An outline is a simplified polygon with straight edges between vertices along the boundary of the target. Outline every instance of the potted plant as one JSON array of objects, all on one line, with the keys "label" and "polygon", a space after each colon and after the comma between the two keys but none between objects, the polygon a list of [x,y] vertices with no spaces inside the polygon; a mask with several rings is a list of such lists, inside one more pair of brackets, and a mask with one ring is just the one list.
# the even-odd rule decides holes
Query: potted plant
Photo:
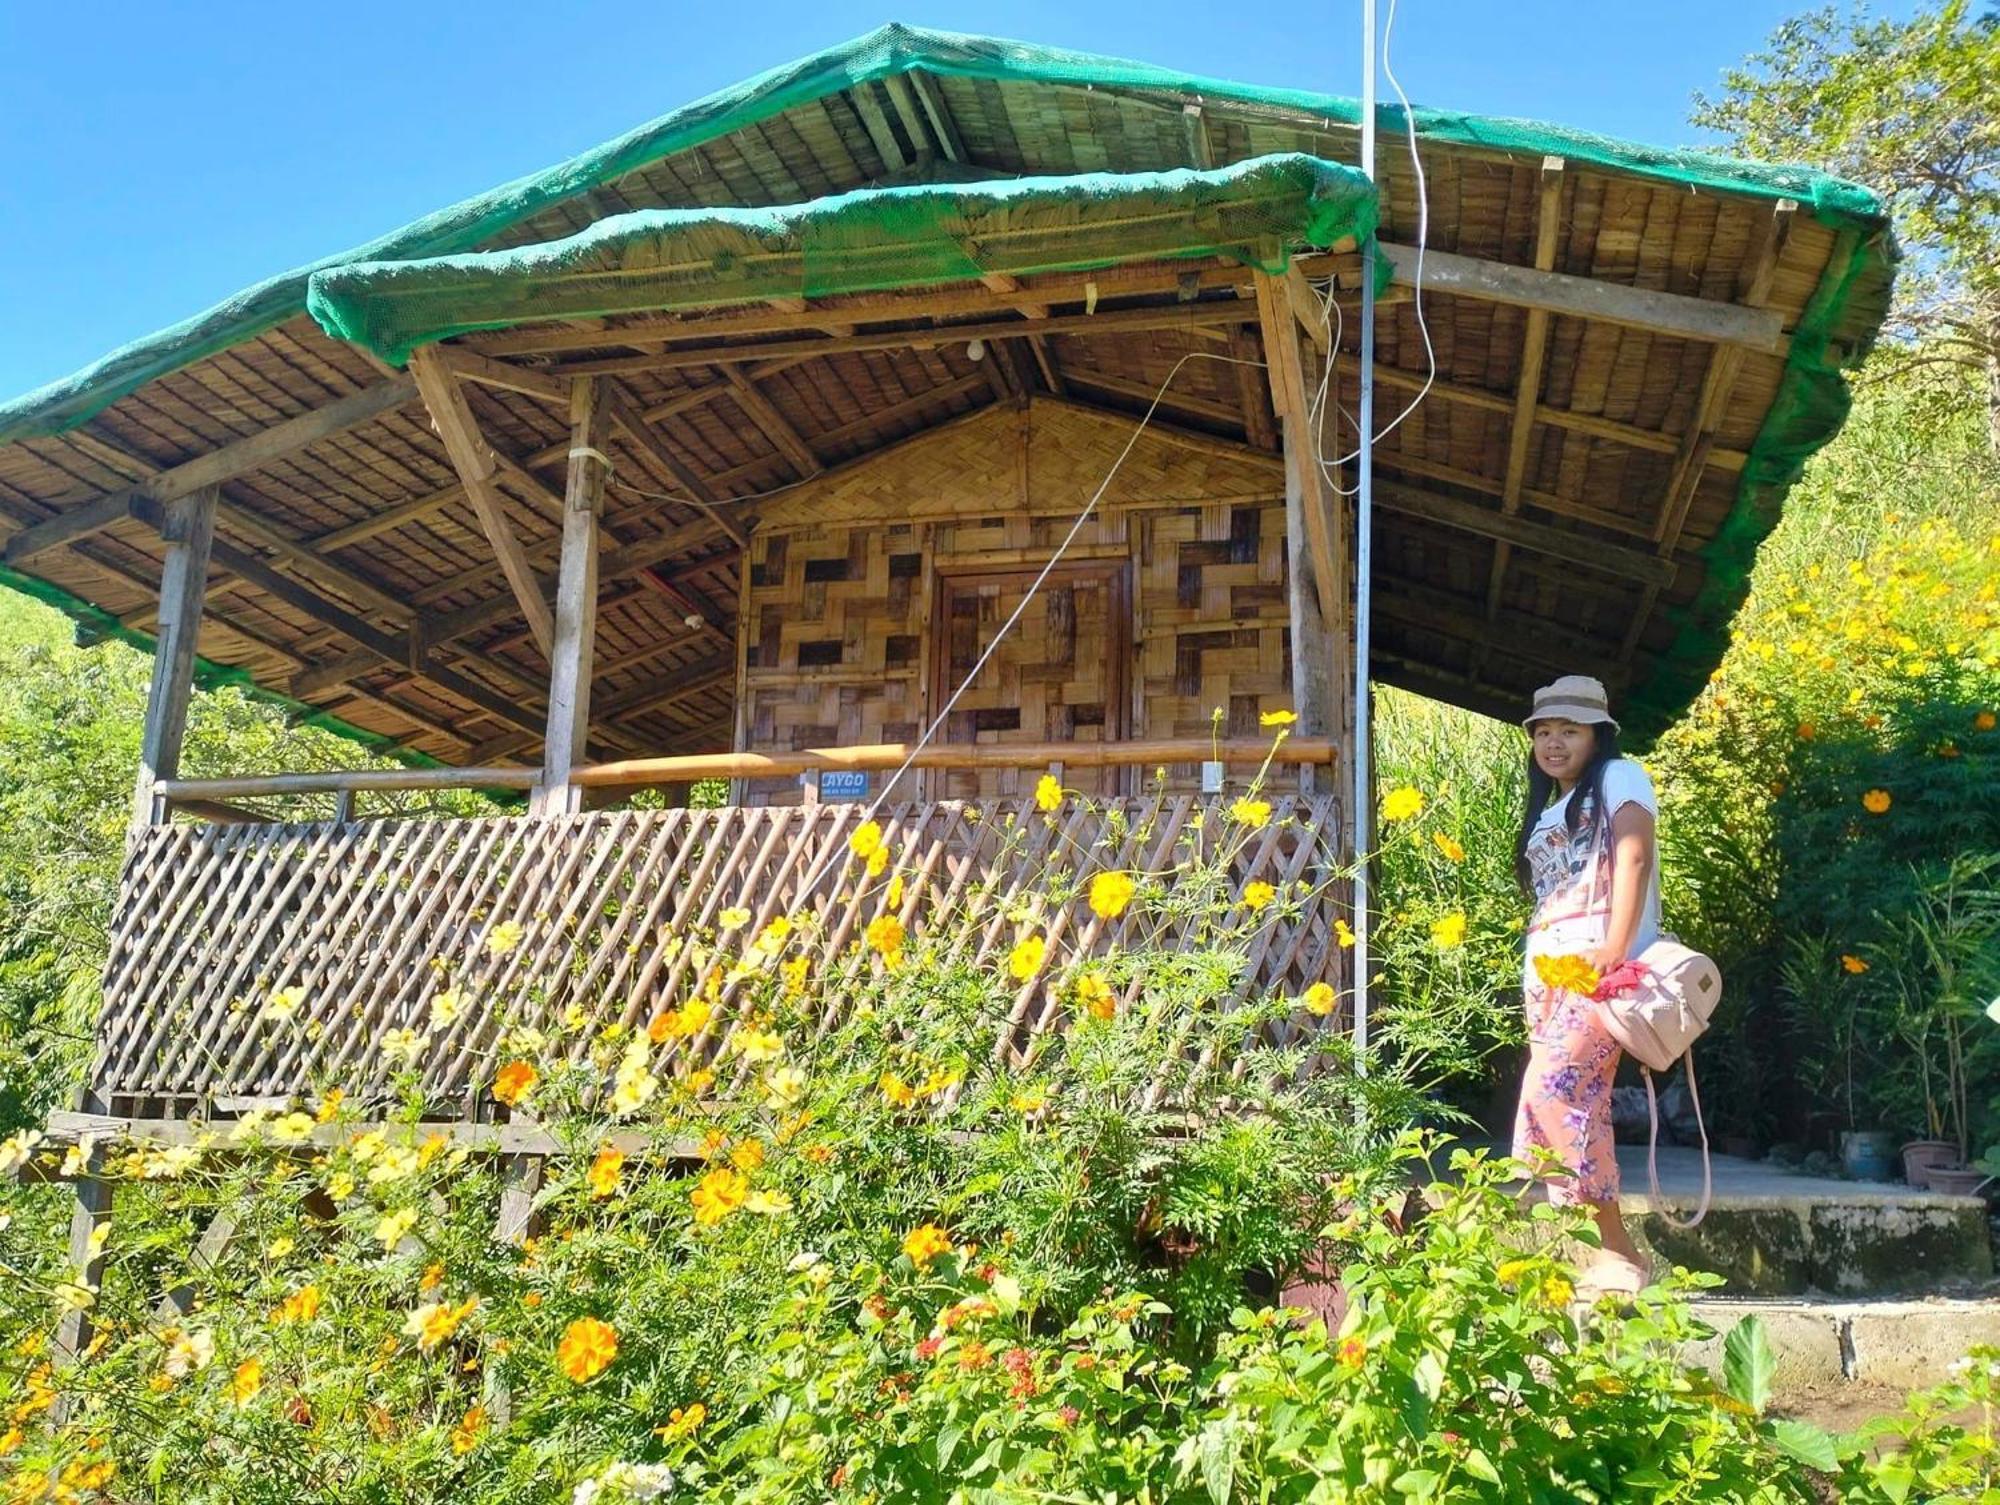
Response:
[{"label": "potted plant", "polygon": [[1995,981],[1995,954],[2000,951],[2000,890],[1993,881],[2000,854],[1959,854],[1921,885],[1915,902],[1900,924],[1894,971],[1899,1031],[1913,1048],[1922,1089],[1927,1137],[1903,1146],[1905,1177],[1913,1186],[1937,1189],[1940,1170],[1967,1167],[1969,1122],[1966,1031]]}]

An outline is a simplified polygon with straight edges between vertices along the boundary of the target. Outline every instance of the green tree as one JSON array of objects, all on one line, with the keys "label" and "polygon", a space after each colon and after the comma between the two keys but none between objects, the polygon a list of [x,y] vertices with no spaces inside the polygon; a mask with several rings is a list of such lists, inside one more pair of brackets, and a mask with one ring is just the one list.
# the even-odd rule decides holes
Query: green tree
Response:
[{"label": "green tree", "polygon": [[1970,17],[1967,0],[1947,0],[1901,23],[1825,7],[1785,21],[1743,67],[1726,70],[1720,95],[1695,94],[1694,124],[1722,134],[1737,149],[1756,157],[1806,161],[1832,168],[1885,192],[1909,258],[1900,278],[1889,334],[1901,353],[1900,366],[1951,363],[1981,370],[1986,383],[1988,444],[2000,454],[2000,9]]}]

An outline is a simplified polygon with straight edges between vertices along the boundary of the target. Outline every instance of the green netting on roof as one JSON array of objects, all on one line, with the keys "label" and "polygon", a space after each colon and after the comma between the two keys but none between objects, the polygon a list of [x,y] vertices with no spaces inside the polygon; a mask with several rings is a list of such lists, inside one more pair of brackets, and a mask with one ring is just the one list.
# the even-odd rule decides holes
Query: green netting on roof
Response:
[{"label": "green netting on roof", "polygon": [[811,297],[968,281],[984,275],[1093,270],[1162,258],[1225,256],[1277,275],[1295,250],[1371,235],[1377,211],[1373,186],[1359,170],[1303,155],[1282,153],[1214,170],[1034,178],[970,185],[921,185],[849,192],[794,206],[633,212],[603,220],[569,238],[500,251],[411,261],[366,262],[320,271],[311,278],[307,307],[329,334],[367,346],[397,365],[419,344],[474,329],[503,327],[526,320],[592,317],[781,297]]},{"label": "green netting on roof", "polygon": [[[855,40],[775,69],[678,109],[569,161],[448,207],[369,243],[268,279],[194,317],[120,348],[70,376],[0,406],[0,443],[65,430],[155,378],[231,346],[302,312],[311,273],[351,262],[429,257],[472,250],[547,207],[661,158],[845,88],[911,71],[1003,82],[1066,84],[1227,102],[1285,112],[1301,123],[1352,124],[1360,115],[1354,99],[1302,90],[1247,86],[1119,59],[892,23]],[[1811,169],[1746,163],[1702,152],[1657,149],[1534,122],[1419,108],[1412,117],[1419,134],[1430,140],[1527,155],[1560,154],[1572,163],[1723,191],[1796,199],[1820,220],[1837,227],[1877,231],[1886,223],[1879,198],[1859,185]],[[1384,105],[1376,118],[1391,137],[1405,128],[1401,109]]]}]

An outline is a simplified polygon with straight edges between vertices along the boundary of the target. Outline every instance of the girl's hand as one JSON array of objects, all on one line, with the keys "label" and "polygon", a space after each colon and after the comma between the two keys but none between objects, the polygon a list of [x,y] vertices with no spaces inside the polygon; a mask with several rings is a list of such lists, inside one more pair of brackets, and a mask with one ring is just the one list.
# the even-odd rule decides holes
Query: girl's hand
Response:
[{"label": "girl's hand", "polygon": [[1626,948],[1614,945],[1607,940],[1589,953],[1588,958],[1593,969],[1602,977],[1608,974],[1629,959]]}]

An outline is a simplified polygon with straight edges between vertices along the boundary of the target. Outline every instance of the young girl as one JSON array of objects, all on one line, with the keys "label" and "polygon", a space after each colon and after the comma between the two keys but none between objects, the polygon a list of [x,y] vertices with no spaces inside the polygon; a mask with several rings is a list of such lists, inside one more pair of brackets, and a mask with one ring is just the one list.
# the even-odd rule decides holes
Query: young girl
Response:
[{"label": "young girl", "polygon": [[1602,1236],[1602,1253],[1584,1278],[1585,1291],[1638,1290],[1647,1277],[1618,1210],[1619,1178],[1612,1133],[1611,1090],[1620,1052],[1589,997],[1546,986],[1534,965],[1537,957],[1582,956],[1600,975],[1642,952],[1661,932],[1655,829],[1658,804],[1649,777],[1638,764],[1621,756],[1603,684],[1588,676],[1565,676],[1537,691],[1525,724],[1531,738],[1525,818],[1516,846],[1516,878],[1536,902],[1527,935],[1523,988],[1531,1046],[1514,1127],[1514,1155],[1525,1160],[1537,1149],[1552,1153],[1567,1174],[1549,1182],[1552,1201],[1591,1208]]}]

